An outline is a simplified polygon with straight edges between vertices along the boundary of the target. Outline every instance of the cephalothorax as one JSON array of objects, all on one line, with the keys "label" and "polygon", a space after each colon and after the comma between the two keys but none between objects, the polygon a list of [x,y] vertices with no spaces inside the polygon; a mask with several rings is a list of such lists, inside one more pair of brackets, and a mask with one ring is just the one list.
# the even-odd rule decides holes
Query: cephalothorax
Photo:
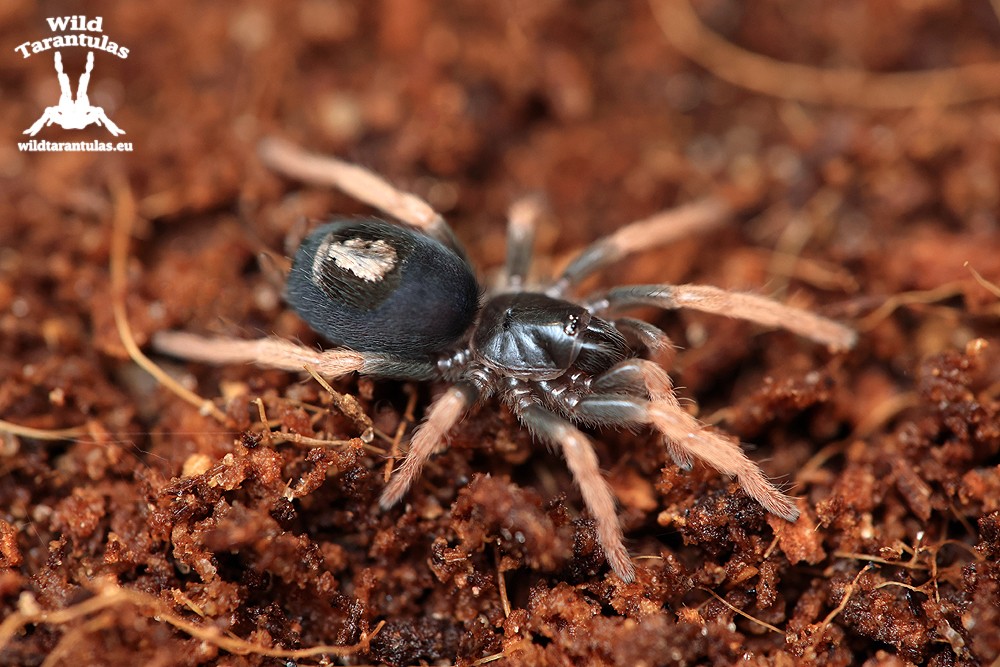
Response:
[{"label": "cephalothorax", "polygon": [[604,479],[590,441],[574,424],[653,428],[663,435],[667,451],[676,464],[689,469],[696,458],[737,479],[745,491],[772,513],[793,521],[800,513],[791,499],[776,488],[736,443],[705,427],[679,405],[666,371],[644,356],[671,344],[663,332],[648,323],[621,315],[631,307],[691,308],[781,327],[839,350],[854,345],[855,332],[828,319],[758,296],[695,285],[639,285],[613,288],[576,302],[568,296],[582,278],[630,253],[658,245],[724,220],[731,211],[721,199],[708,199],[631,224],[584,250],[557,278],[535,289],[526,287],[538,201],[528,198],[513,205],[510,216],[507,263],[500,286],[483,297],[463,250],[443,220],[428,205],[360,167],[304,153],[288,144],[271,141],[262,146],[262,156],[274,167],[301,178],[331,184],[407,223],[407,227],[373,219],[336,221],[316,229],[300,246],[288,278],[286,300],[309,325],[339,348],[321,351],[280,339],[238,340],[171,332],[159,333],[153,342],[161,352],[217,364],[245,362],[297,371],[307,365],[330,378],[356,371],[370,376],[447,381],[451,386],[435,399],[412,438],[405,461],[384,490],[380,502],[385,509],[399,502],[448,433],[474,404],[498,395],[535,437],[561,450],[596,523],[598,537],[614,573],[627,582],[634,578],[634,567],[625,548],[611,489]]}]

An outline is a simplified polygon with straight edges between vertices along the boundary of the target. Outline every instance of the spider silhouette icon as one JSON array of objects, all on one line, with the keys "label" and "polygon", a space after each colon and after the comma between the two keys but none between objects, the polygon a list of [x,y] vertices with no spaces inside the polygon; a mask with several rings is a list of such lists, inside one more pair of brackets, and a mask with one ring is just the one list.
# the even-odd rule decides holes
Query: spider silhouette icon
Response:
[{"label": "spider silhouette icon", "polygon": [[92,124],[104,125],[114,137],[126,133],[108,118],[103,108],[91,105],[87,93],[94,60],[93,52],[88,52],[86,68],[79,80],[75,101],[70,86],[69,78],[64,71],[61,53],[56,51],[54,57],[55,65],[60,87],[60,96],[58,105],[47,107],[39,119],[22,133],[32,136],[36,135],[43,126],[48,126],[54,123],[65,129],[82,129]]},{"label": "spider silhouette icon", "polygon": [[596,524],[597,538],[613,571],[626,583],[635,578],[635,567],[627,552],[611,486],[604,476],[590,438],[576,425],[652,429],[662,435],[667,454],[683,469],[690,469],[697,458],[736,479],[745,492],[771,513],[793,522],[800,515],[795,500],[777,488],[731,438],[706,427],[682,407],[666,370],[647,356],[673,347],[665,333],[650,323],[625,316],[622,311],[642,307],[698,310],[788,330],[838,351],[855,345],[856,332],[827,318],[764,297],[702,285],[633,285],[604,289],[585,298],[572,295],[586,277],[637,251],[665,244],[684,231],[702,229],[728,216],[729,206],[714,197],[632,223],[581,251],[556,278],[535,283],[529,274],[535,225],[541,205],[530,197],[514,203],[509,216],[507,260],[501,285],[481,298],[481,289],[464,250],[443,218],[415,195],[403,192],[364,168],[332,158],[314,155],[274,138],[261,146],[263,160],[279,171],[309,181],[335,186],[400,221],[400,225],[375,218],[336,218],[314,230],[299,247],[287,279],[286,300],[308,325],[333,345],[321,350],[278,338],[246,340],[173,331],[158,331],[152,342],[159,352],[186,359],[217,364],[250,363],[297,372],[306,366],[331,379],[356,372],[373,377],[445,382],[447,386],[429,406],[422,424],[414,431],[405,460],[381,493],[380,504],[386,510],[400,502],[467,411],[496,395],[537,439],[561,451]]}]

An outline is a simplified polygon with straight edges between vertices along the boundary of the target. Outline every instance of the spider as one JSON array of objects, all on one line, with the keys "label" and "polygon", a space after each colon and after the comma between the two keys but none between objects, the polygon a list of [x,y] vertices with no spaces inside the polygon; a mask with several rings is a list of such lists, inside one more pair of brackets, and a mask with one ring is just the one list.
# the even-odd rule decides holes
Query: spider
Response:
[{"label": "spider", "polygon": [[597,537],[612,570],[626,583],[634,579],[635,569],[626,550],[612,489],[601,473],[595,450],[579,426],[650,427],[661,433],[669,456],[681,468],[690,469],[695,458],[736,479],[746,493],[775,515],[794,522],[800,514],[793,500],[774,486],[735,442],[707,428],[681,407],[665,369],[645,357],[658,350],[671,349],[668,337],[653,325],[620,314],[633,307],[690,308],[783,328],[839,351],[854,346],[855,332],[839,323],[763,297],[699,285],[637,285],[612,288],[577,301],[567,296],[587,275],[638,250],[656,246],[726,218],[732,210],[720,199],[710,198],[630,224],[581,251],[555,279],[537,287],[528,284],[534,228],[541,207],[537,199],[520,199],[510,209],[506,265],[499,285],[484,296],[464,251],[443,218],[421,199],[397,189],[371,171],[336,159],[310,154],[286,142],[270,138],[261,145],[261,157],[275,169],[301,179],[331,185],[401,221],[402,225],[371,218],[336,220],[313,231],[299,246],[287,279],[286,301],[310,327],[336,347],[322,351],[274,337],[254,340],[199,336],[184,332],[159,332],[153,339],[154,348],[172,356],[214,364],[249,363],[293,371],[308,366],[330,379],[354,372],[374,377],[447,382],[450,386],[434,399],[412,437],[405,460],[381,493],[380,504],[386,510],[400,501],[459,420],[475,405],[497,395],[535,438],[561,451],[595,522]]}]

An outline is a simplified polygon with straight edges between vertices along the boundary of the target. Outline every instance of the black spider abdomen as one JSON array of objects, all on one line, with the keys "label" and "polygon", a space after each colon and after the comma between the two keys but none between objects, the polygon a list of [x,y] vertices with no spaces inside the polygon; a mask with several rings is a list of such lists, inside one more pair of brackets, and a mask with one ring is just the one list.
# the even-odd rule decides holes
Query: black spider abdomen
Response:
[{"label": "black spider abdomen", "polygon": [[445,350],[459,341],[472,324],[478,310],[480,289],[470,266],[454,252],[437,241],[408,228],[373,219],[335,221],[318,228],[306,238],[297,251],[287,282],[286,297],[289,304],[311,328],[333,344],[358,351],[393,354],[408,358],[424,356]]}]

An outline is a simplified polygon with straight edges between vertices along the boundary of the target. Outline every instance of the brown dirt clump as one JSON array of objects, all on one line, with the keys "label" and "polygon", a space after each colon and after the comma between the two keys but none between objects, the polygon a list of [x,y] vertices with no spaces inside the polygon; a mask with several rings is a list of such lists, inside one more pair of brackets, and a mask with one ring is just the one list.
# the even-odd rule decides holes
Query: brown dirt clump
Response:
[{"label": "brown dirt clump", "polygon": [[[572,3],[306,0],[281,4],[97,3],[86,9],[130,55],[97,54],[89,96],[127,133],[133,152],[20,152],[22,133],[58,96],[51,49],[26,58],[9,49],[0,77],[0,618],[0,664],[13,665],[525,664],[978,665],[1000,658],[1000,116],[996,113],[999,22],[989,2],[693,3],[697,17],[721,42],[690,26],[686,0]],[[502,406],[488,402],[465,419],[398,509],[377,509],[390,458],[399,454],[438,387],[347,377],[333,387],[354,400],[373,428],[310,377],[243,366],[213,368],[154,356],[149,338],[165,329],[321,342],[282,302],[279,274],[286,241],[306,221],[367,212],[346,196],[283,180],[261,167],[255,145],[271,134],[367,165],[444,213],[485,279],[503,263],[505,209],[519,194],[544,192],[551,208],[535,244],[543,266],[557,267],[583,245],[635,219],[702,196],[735,192],[751,205],[730,225],[605,270],[599,284],[693,282],[763,293],[856,326],[858,348],[837,356],[792,336],[709,315],[646,312],[679,346],[669,365],[686,405],[751,447],[750,455],[797,496],[803,517],[794,525],[769,516],[734,483],[701,466],[681,472],[650,433],[592,433],[615,494],[638,576],[626,585],[608,571],[590,518],[561,460],[532,441]],[[221,419],[170,392],[130,360],[115,319],[120,296],[135,340],[174,380],[210,400]],[[45,19],[63,11],[17,0],[0,9],[8,45],[51,35]],[[112,224],[130,192],[137,207],[124,274],[112,277]],[[37,136],[50,141],[108,140],[106,129],[64,130],[51,125]],[[61,49],[71,81],[84,70],[84,49]]]}]

